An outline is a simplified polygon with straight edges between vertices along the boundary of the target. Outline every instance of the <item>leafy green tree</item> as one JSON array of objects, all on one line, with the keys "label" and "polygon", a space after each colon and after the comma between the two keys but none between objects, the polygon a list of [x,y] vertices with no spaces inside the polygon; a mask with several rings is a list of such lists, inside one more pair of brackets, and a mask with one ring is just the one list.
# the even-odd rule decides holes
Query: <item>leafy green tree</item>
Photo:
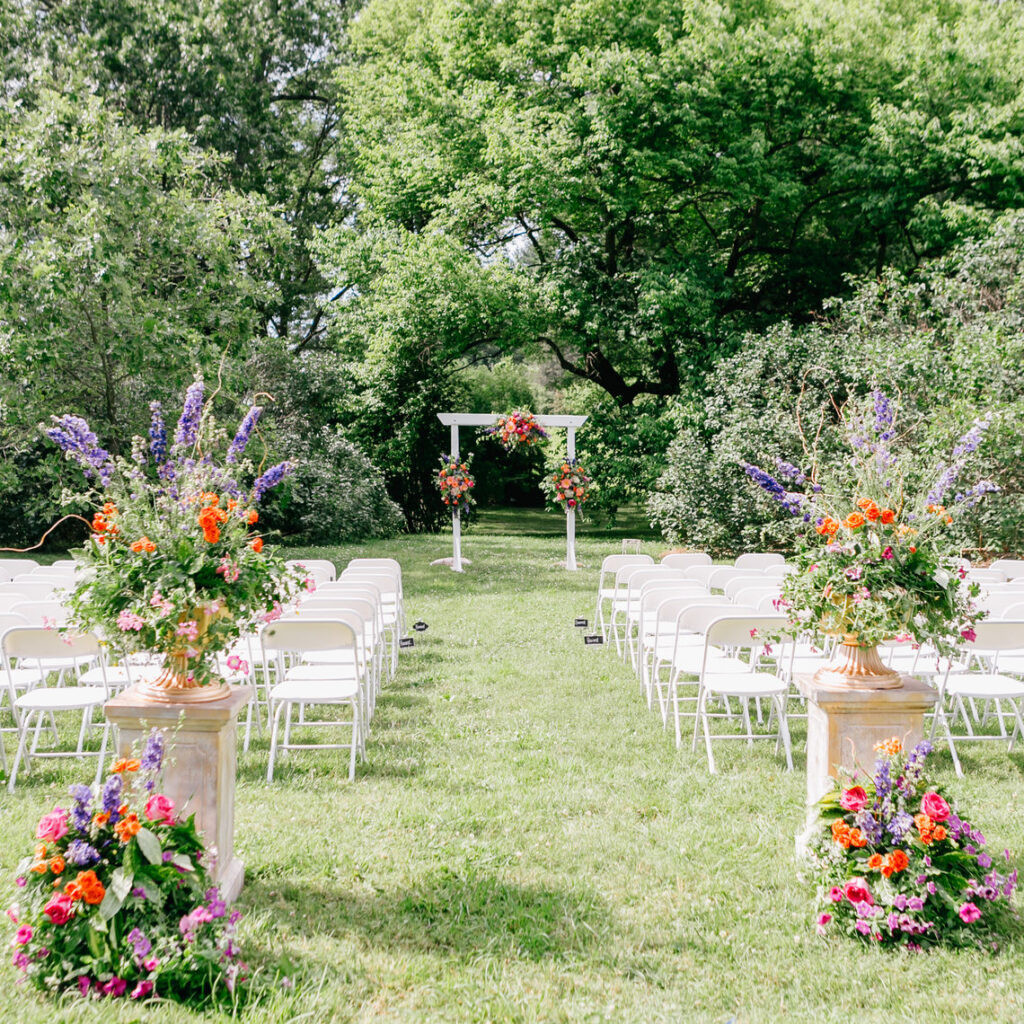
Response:
[{"label": "leafy green tree", "polygon": [[[1022,179],[1021,127],[1023,7],[970,0],[956,5],[926,0],[857,0],[853,3],[642,0],[371,0],[351,29],[355,59],[342,68],[347,138],[354,151],[351,192],[359,201],[355,223],[329,233],[330,265],[344,265],[351,249],[376,276],[372,289],[361,281],[347,310],[386,333],[412,262],[428,277],[443,249],[432,308],[442,307],[453,326],[441,332],[426,322],[421,340],[443,361],[481,347],[545,349],[567,373],[597,385],[623,406],[642,395],[671,396],[698,384],[716,358],[733,350],[743,333],[786,317],[805,318],[845,287],[845,275],[911,267],[984,227],[991,210],[1016,204]],[[477,302],[484,291],[491,296],[482,316]]]}]

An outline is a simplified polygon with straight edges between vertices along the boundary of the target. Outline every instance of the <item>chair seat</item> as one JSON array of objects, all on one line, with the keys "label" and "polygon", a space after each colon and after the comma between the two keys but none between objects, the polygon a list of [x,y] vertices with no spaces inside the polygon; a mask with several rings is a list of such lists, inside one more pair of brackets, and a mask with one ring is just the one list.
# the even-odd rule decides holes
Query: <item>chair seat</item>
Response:
[{"label": "chair seat", "polygon": [[[10,676],[11,682],[15,689],[26,689],[32,687],[41,682],[45,681],[45,674],[35,669],[25,668],[14,668],[10,670]],[[4,678],[0,675],[0,679]]]},{"label": "chair seat", "polygon": [[[303,666],[332,665],[356,665],[355,652],[350,648],[306,652],[303,655],[302,662]],[[365,663],[369,656],[370,649],[365,646],[361,649],[362,659]],[[322,669],[319,675],[323,675]]]},{"label": "chair seat", "polygon": [[17,698],[15,703],[19,710],[40,710],[51,711],[84,709],[104,703],[107,699],[107,692],[102,686],[68,686],[70,687],[36,688]]},{"label": "chair seat", "polygon": [[957,696],[982,699],[1013,699],[1024,698],[1024,682],[999,674],[951,673],[947,679],[946,692]]},{"label": "chair seat", "polygon": [[[676,636],[674,632],[670,634],[663,634],[656,637],[649,637],[645,639],[645,647],[654,653],[654,657],[660,661],[671,660],[676,648]],[[703,651],[704,639],[700,634],[684,634],[679,637],[678,644],[679,650],[694,648]]]},{"label": "chair seat", "polygon": [[998,660],[998,668],[1001,673],[1007,673],[1013,675],[1024,675],[1024,654],[1001,654]]},{"label": "chair seat", "polygon": [[[672,658],[672,668],[680,672],[692,675],[699,675],[704,665],[704,650],[703,637],[699,645],[681,650]],[[715,648],[709,651],[707,664],[710,670],[716,673],[733,671],[738,674],[749,673],[749,666],[738,659],[724,654]]]},{"label": "chair seat", "polygon": [[758,672],[720,673],[713,671],[704,674],[704,686],[707,691],[728,696],[747,697],[780,695],[788,691],[788,684],[776,676],[771,674]]},{"label": "chair seat", "polygon": [[614,587],[610,588],[604,587],[606,588],[600,588],[599,593],[599,600],[610,600],[616,592]]},{"label": "chair seat", "polygon": [[314,666],[300,666],[289,671],[284,681],[275,685],[270,692],[271,701],[297,701],[309,703],[345,703],[357,699],[359,692],[359,685],[357,680],[332,678],[322,670]]}]

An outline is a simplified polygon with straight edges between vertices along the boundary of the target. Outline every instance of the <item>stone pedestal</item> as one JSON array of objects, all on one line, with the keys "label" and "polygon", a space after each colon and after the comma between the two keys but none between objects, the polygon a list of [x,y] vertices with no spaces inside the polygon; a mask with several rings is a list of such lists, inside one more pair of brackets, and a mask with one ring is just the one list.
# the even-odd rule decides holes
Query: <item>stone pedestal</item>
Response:
[{"label": "stone pedestal", "polygon": [[234,808],[236,775],[237,715],[251,698],[251,687],[231,687],[230,695],[215,702],[185,704],[156,704],[142,700],[131,687],[110,700],[105,706],[106,717],[118,728],[118,756],[126,756],[134,743],[139,751],[152,728],[168,729],[168,744],[164,766],[164,792],[174,800],[178,812],[186,816],[194,812],[197,828],[203,837],[210,855],[216,857],[212,874],[227,901],[237,898],[243,883],[244,865],[234,854]]},{"label": "stone pedestal", "polygon": [[937,700],[937,692],[921,679],[906,675],[901,677],[902,687],[883,690],[853,690],[836,688],[816,683],[811,674],[798,674],[795,680],[798,690],[808,701],[807,754],[807,800],[810,808],[832,789],[838,766],[851,771],[857,767],[871,772],[878,757],[873,748],[876,743],[898,736],[907,752],[923,739],[923,715],[932,709]]}]

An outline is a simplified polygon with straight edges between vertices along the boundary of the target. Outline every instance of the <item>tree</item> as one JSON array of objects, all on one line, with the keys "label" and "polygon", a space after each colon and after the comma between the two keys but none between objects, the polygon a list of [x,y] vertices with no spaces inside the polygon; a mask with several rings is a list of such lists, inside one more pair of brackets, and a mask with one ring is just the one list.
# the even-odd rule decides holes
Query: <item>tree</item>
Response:
[{"label": "tree", "polygon": [[[440,358],[453,358],[481,345],[545,348],[568,374],[597,384],[622,406],[642,395],[672,396],[700,380],[716,357],[733,350],[743,333],[786,317],[805,318],[845,287],[845,275],[915,265],[982,227],[991,211],[1015,204],[1022,181],[1021,120],[1023,9],[1020,5],[882,0],[836,3],[741,0],[681,4],[674,0],[371,0],[352,28],[355,60],[341,70],[358,212],[354,223],[327,233],[332,265],[345,265],[343,250],[403,246],[408,260],[428,259],[444,238],[451,281],[476,281],[472,289],[443,293],[452,318],[482,290],[493,294],[489,315],[448,332]],[[338,319],[393,296],[402,283],[382,256],[374,271],[388,280],[369,289],[345,276],[332,279],[356,296]]]}]

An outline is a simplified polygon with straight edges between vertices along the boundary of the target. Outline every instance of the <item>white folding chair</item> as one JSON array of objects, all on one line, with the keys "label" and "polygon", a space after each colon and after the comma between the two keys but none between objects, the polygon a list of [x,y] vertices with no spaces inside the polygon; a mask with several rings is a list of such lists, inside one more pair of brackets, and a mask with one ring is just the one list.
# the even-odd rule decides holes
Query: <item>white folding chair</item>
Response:
[{"label": "white folding chair", "polygon": [[405,632],[406,626],[403,583],[401,565],[396,559],[384,557],[378,558],[354,558],[350,560],[346,568],[358,571],[370,571],[383,570],[392,574],[398,587],[400,618],[399,626],[401,631]]},{"label": "white folding chair", "polygon": [[341,574],[337,582],[328,587],[349,584],[367,584],[376,587],[380,594],[380,601],[385,627],[390,632],[391,640],[390,674],[392,678],[397,669],[399,646],[398,642],[401,632],[403,620],[400,585],[393,572],[389,573],[382,570],[370,571],[346,568]]},{"label": "white folding chair", "polygon": [[629,646],[631,664],[637,674],[646,693],[646,686],[642,665],[645,638],[655,631],[658,615],[658,609],[662,603],[675,597],[698,597],[707,596],[707,592],[697,581],[675,578],[655,578],[639,584],[639,601],[635,612],[629,611],[627,621],[627,639]]},{"label": "white folding chair", "polygon": [[1000,572],[1009,579],[1024,579],[1024,559],[997,559],[990,564],[990,569]]},{"label": "white folding chair", "polygon": [[[652,565],[654,561],[650,555],[638,554],[617,554],[604,557],[600,572],[597,599],[594,618],[595,627],[607,640],[607,628],[604,612],[604,604],[613,600],[616,591],[615,582],[615,574],[620,569],[626,566]],[[608,582],[609,576],[612,580],[610,587]]]},{"label": "white folding chair", "polygon": [[709,554],[702,552],[676,552],[665,555],[659,563],[675,568],[684,569],[696,566],[709,566],[713,564],[713,559]]},{"label": "white folding chair", "polygon": [[14,580],[0,584],[0,595],[11,594],[20,595],[24,602],[47,601],[53,599],[56,588],[55,582],[48,580],[23,579]]},{"label": "white folding chair", "polygon": [[[740,614],[730,614],[715,619],[707,625],[698,694],[697,716],[704,735],[709,771],[714,774],[716,769],[712,747],[712,740],[746,740],[751,747],[755,739],[776,739],[776,751],[780,742],[784,748],[788,772],[793,770],[792,755],[786,708],[788,684],[777,672],[759,671],[757,649],[764,646],[763,635],[786,625],[786,616],[751,616]],[[741,709],[744,731],[712,734],[710,724],[712,719],[733,718],[730,712],[712,713],[708,707],[709,698],[738,699]],[[775,734],[754,732],[751,719],[749,701],[765,699],[771,702],[773,714],[777,727]],[[724,659],[716,655],[720,648],[748,651],[749,660],[745,663],[735,658]],[[692,747],[696,748],[698,725],[695,721]]]},{"label": "white folding chair", "polygon": [[6,582],[13,579],[18,576],[31,571],[39,567],[39,563],[34,560],[25,558],[2,558],[0,561],[0,583]]},{"label": "white folding chair", "polygon": [[725,596],[731,600],[736,600],[738,594],[750,590],[759,589],[764,592],[774,591],[777,596],[781,585],[775,580],[768,580],[763,574],[733,576],[726,580],[721,588]]},{"label": "white folding chair", "polygon": [[[954,743],[953,728],[961,718],[966,732],[957,738],[961,741],[989,741],[1008,742],[1008,751],[1012,749],[1024,726],[1022,719],[1022,702],[1024,698],[1024,682],[1010,673],[1015,665],[1024,671],[1024,619],[979,622],[975,627],[975,641],[964,651],[970,651],[966,669],[949,667],[939,683],[939,697],[933,718],[931,734],[933,739],[939,723],[944,730],[957,775],[964,775]],[[973,716],[981,728],[987,723],[989,703],[994,706],[994,715],[999,727],[999,735],[977,732],[972,723]],[[1013,734],[1007,735],[1005,718],[1010,718],[1014,725]],[[984,716],[979,718],[976,709],[978,702],[987,706]],[[1003,710],[1003,703],[1008,704],[1009,712]],[[947,698],[953,706],[947,710]]]},{"label": "white folding chair", "polygon": [[[93,634],[67,634],[48,628],[29,626],[16,626],[6,630],[0,641],[10,700],[15,713],[19,731],[19,742],[8,785],[9,792],[13,792],[19,767],[23,759],[27,767],[33,757],[98,757],[96,779],[97,783],[102,773],[110,725],[103,719],[101,745],[98,753],[84,750],[85,733],[92,727],[92,715],[97,708],[101,708],[111,694],[101,671],[100,685],[68,685],[57,687],[45,686],[45,676],[40,683],[18,696],[12,662],[41,664],[67,657],[83,660],[98,660],[101,670],[105,663],[99,640]],[[82,718],[75,751],[57,750],[39,751],[38,744],[44,718],[63,712],[81,712]],[[29,749],[29,733],[33,738]]]},{"label": "white folding chair", "polygon": [[[296,619],[280,619],[264,627],[261,638],[264,661],[272,654],[278,663],[276,677],[279,681],[270,690],[272,729],[267,781],[272,782],[277,751],[299,749],[349,749],[349,782],[354,779],[357,756],[362,738],[360,678],[357,659],[357,638],[352,626],[335,619]],[[348,744],[292,743],[290,737],[291,711],[296,706],[344,706],[351,710],[351,720],[335,719],[303,722],[303,728],[350,726],[351,738]],[[350,649],[353,658],[348,662],[337,661],[318,665],[295,663],[288,665],[287,656],[300,660],[305,654]],[[278,737],[282,714],[285,714],[285,739],[279,743]]]},{"label": "white folding chair", "polygon": [[763,575],[768,578],[779,579],[796,571],[796,566],[786,563],[774,564],[766,566],[763,570]]},{"label": "white folding chair", "polygon": [[740,554],[735,560],[734,567],[738,569],[743,569],[761,571],[772,565],[780,565],[785,563],[785,557],[781,554],[756,552]]},{"label": "white folding chair", "polygon": [[982,584],[989,583],[999,583],[1006,582],[1008,578],[1006,574],[1001,570],[993,568],[972,568],[967,571],[966,578],[968,582],[977,582]]}]

